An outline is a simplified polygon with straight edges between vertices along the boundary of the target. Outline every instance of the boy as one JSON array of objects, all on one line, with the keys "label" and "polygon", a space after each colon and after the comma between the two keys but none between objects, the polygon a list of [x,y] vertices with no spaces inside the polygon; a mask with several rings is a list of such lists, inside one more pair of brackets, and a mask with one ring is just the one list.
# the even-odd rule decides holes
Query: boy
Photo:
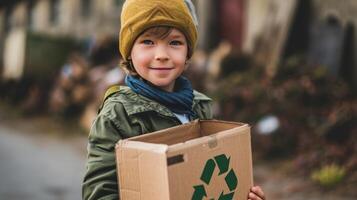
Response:
[{"label": "boy", "polygon": [[[129,72],[125,81],[128,87],[121,86],[117,91],[108,94],[102,107],[93,125],[89,136],[87,170],[83,184],[83,199],[119,199],[114,147],[118,140],[167,128],[191,121],[195,119],[212,119],[211,100],[204,95],[193,90],[189,81],[181,75],[187,66],[187,60],[191,58],[197,39],[197,31],[195,21],[194,10],[191,2],[186,2],[182,0],[127,0],[123,6],[121,17],[120,44],[120,52],[124,61],[122,66]],[[248,199],[264,199],[264,195],[260,187],[253,187]]]}]

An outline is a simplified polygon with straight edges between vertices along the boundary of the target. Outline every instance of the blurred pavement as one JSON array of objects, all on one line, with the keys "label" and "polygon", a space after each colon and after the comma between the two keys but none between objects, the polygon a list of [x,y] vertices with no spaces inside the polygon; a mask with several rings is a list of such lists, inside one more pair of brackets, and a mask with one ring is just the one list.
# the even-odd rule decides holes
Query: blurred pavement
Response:
[{"label": "blurred pavement", "polygon": [[84,165],[86,156],[85,152],[86,144],[86,137],[82,135],[77,135],[74,137],[65,137],[62,135],[48,134],[37,130],[36,123],[26,122],[10,125],[0,120],[0,199],[23,200],[68,200],[81,199],[81,183],[84,172]]}]

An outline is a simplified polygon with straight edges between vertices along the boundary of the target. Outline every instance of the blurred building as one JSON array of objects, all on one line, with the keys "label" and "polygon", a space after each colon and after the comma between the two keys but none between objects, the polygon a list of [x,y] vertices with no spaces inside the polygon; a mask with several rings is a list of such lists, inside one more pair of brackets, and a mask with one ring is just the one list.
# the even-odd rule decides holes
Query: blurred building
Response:
[{"label": "blurred building", "polygon": [[312,9],[313,15],[309,51],[311,61],[326,66],[331,73],[339,75],[346,80],[349,84],[354,86],[355,91],[357,91],[357,43],[357,34],[356,30],[357,24],[357,1],[351,0],[344,0],[343,2],[334,0],[314,0],[312,3]]},{"label": "blurred building", "polygon": [[[357,23],[357,0],[344,0],[343,2],[335,0],[220,0],[192,0],[196,6],[199,22],[199,38],[198,47],[209,53],[216,49],[223,40],[231,44],[234,52],[253,55],[261,65],[266,66],[269,73],[274,74],[276,68],[283,58],[296,54],[307,54],[310,62],[326,66],[332,74],[341,75],[351,84],[357,85],[357,63],[355,59],[357,52],[355,48],[357,44],[355,27]],[[124,0],[0,0],[0,55],[5,55],[7,40],[17,40],[20,44],[21,32],[32,32],[60,36],[67,36],[79,39],[91,39],[105,35],[110,35],[117,37],[120,24],[120,10]],[[10,64],[16,66],[21,59],[12,59],[14,63]],[[19,52],[17,48],[12,50]],[[13,44],[17,42],[7,42]],[[1,61],[4,56],[0,56]]]},{"label": "blurred building", "polygon": [[279,63],[290,56],[306,56],[311,64],[325,66],[331,74],[342,77],[351,85],[357,88],[357,51],[355,50],[357,46],[357,35],[355,28],[357,25],[357,1],[353,0],[337,1],[339,0],[222,0],[218,1],[214,0],[196,0],[197,10],[200,22],[200,37],[199,46],[207,51],[217,48],[222,40],[228,41],[232,45],[232,49],[239,54],[243,53],[252,55],[260,65],[265,66],[269,74],[274,74]]},{"label": "blurred building", "polygon": [[89,37],[95,34],[117,34],[119,27],[119,23],[120,9],[122,4],[122,0],[107,0],[103,1],[97,0],[10,0],[12,1],[2,0],[4,2],[0,4],[1,26],[2,32],[8,33],[17,28],[25,28],[29,30],[43,33],[67,35],[74,36],[80,38]]},{"label": "blurred building", "polygon": [[[31,51],[40,51],[36,54],[46,53],[55,48],[59,49],[63,40],[56,41],[56,38],[72,38],[75,40],[86,40],[89,46],[93,40],[106,36],[117,37],[117,33],[119,29],[120,9],[122,5],[122,0],[107,0],[103,1],[97,0],[2,0],[0,4],[0,70],[3,77],[11,79],[18,79],[23,75],[25,66],[30,58],[28,48],[32,48]],[[39,37],[46,48],[41,50],[34,48],[28,44],[39,41],[30,34],[34,34]],[[59,62],[47,67],[58,68]],[[66,57],[65,53],[63,55],[59,57]]]}]

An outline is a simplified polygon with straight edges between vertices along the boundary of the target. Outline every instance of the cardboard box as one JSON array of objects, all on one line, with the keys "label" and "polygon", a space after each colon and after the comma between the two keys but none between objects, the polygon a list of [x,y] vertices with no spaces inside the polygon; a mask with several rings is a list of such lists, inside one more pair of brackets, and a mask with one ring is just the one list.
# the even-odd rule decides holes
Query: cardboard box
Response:
[{"label": "cardboard box", "polygon": [[116,156],[120,195],[122,200],[202,200],[200,199],[217,200],[246,199],[250,188],[253,184],[252,167],[250,132],[250,128],[248,124],[211,120],[198,120],[190,123],[159,131],[119,141],[116,147]]}]

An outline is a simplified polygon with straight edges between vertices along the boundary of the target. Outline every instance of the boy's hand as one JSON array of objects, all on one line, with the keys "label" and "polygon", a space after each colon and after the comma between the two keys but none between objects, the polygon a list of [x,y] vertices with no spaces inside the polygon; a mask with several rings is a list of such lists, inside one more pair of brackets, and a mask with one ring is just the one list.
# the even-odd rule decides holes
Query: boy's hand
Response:
[{"label": "boy's hand", "polygon": [[254,186],[250,189],[250,193],[248,195],[248,200],[266,200],[263,190],[258,186]]}]

